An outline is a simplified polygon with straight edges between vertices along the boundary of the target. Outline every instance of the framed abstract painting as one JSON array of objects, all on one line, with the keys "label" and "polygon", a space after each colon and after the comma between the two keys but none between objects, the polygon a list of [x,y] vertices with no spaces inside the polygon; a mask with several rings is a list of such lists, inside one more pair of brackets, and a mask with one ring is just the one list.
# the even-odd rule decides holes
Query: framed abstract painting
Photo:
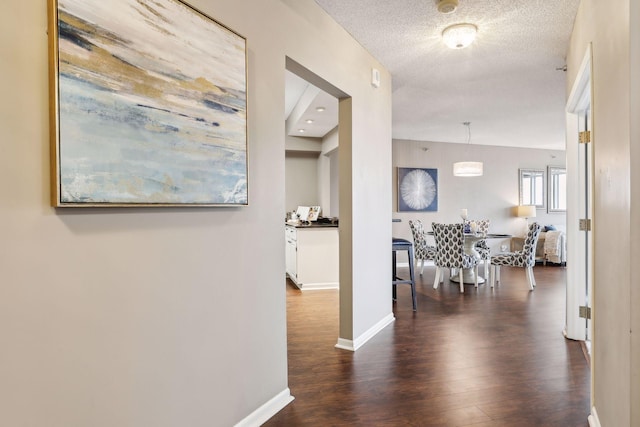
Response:
[{"label": "framed abstract painting", "polygon": [[397,179],[398,185],[398,211],[401,212],[436,212],[438,209],[438,178],[437,169],[419,168],[406,168],[398,167],[398,175]]},{"label": "framed abstract painting", "polygon": [[151,206],[241,206],[248,204],[247,127],[247,56],[246,39],[180,0],[49,0],[49,33],[51,124],[52,203],[54,207]]}]

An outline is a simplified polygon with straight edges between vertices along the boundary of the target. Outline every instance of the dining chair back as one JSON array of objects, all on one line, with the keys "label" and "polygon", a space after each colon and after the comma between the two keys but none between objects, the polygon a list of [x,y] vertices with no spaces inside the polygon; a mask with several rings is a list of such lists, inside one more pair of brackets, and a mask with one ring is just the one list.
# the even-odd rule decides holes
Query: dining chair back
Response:
[{"label": "dining chair back", "polygon": [[500,266],[505,266],[525,268],[526,276],[530,290],[534,290],[536,284],[532,269],[535,265],[535,256],[537,241],[542,227],[537,223],[533,223],[528,227],[528,232],[521,251],[511,252],[502,254],[498,254],[491,257],[491,287],[493,288],[495,283],[500,281]]},{"label": "dining chair back", "polygon": [[468,268],[475,268],[475,285],[477,288],[477,260],[471,255],[464,252],[464,224],[448,224],[432,223],[432,227],[437,250],[435,259],[436,271],[433,289],[437,289],[440,281],[440,275],[444,273],[444,269],[450,269],[454,268],[459,270],[460,292],[464,293],[463,269]]},{"label": "dining chair back", "polygon": [[436,247],[427,244],[426,235],[422,222],[419,220],[409,220],[409,225],[412,233],[414,245],[414,251],[415,261],[421,260],[420,276],[423,274],[425,260],[435,260],[436,252]]}]

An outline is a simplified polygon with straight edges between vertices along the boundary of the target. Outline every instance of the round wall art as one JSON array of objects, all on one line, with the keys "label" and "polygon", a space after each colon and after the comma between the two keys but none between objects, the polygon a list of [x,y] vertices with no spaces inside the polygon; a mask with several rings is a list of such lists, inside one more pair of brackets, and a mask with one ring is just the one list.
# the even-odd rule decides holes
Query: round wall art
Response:
[{"label": "round wall art", "polygon": [[438,200],[437,183],[437,169],[415,168],[398,168],[398,211],[437,211]]}]

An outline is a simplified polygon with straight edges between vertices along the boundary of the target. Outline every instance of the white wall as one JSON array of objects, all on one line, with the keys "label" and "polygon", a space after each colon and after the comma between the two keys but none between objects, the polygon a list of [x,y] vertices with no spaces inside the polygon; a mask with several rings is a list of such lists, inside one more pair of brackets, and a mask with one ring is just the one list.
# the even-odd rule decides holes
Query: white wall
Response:
[{"label": "white wall", "polygon": [[285,211],[290,211],[294,210],[299,206],[312,206],[321,204],[318,192],[318,164],[319,162],[318,153],[292,152],[287,152],[285,160]]},{"label": "white wall", "polygon": [[320,198],[323,209],[323,216],[328,217],[338,217],[339,213],[339,172],[338,167],[339,163],[338,136],[337,127],[323,137],[322,154],[319,159],[320,164],[319,169],[319,188]]},{"label": "white wall", "polygon": [[[364,223],[352,224],[350,217],[341,218],[341,234],[349,234],[345,246],[352,260],[346,277],[355,297],[341,309],[349,319],[344,330],[348,338],[358,335],[392,311],[388,292],[391,190],[387,172],[391,166],[391,94],[389,73],[311,0],[194,0],[189,3],[248,38],[249,207],[221,209],[54,209],[49,206],[47,23],[46,1],[5,0],[0,21],[0,50],[3,61],[0,75],[2,147],[0,158],[0,331],[3,346],[0,355],[0,425],[62,427],[87,426],[229,426],[239,422],[273,398],[281,396],[280,405],[288,397],[287,374],[283,220],[284,194],[284,66],[288,55],[353,96],[349,167],[360,172],[340,183],[354,199],[354,217],[370,212]],[[375,91],[368,82],[372,66],[382,70],[382,87]],[[373,170],[365,169],[373,156]]]},{"label": "white wall", "polygon": [[337,127],[321,138],[286,137],[286,145],[287,149],[285,157],[286,177],[285,195],[286,203],[285,207],[286,211],[291,211],[299,205],[321,205],[321,215],[327,217],[337,217],[339,213],[338,197],[339,193],[338,152],[338,136]]},{"label": "white wall", "polygon": [[[393,140],[393,218],[402,220],[393,224],[393,236],[412,240],[408,221],[412,219],[420,219],[428,230],[433,222],[461,222],[460,209],[467,208],[470,219],[491,219],[490,232],[517,235],[523,235],[526,227],[525,219],[513,217],[513,207],[519,204],[519,168],[533,168],[546,170],[548,165],[565,166],[565,152],[558,150],[548,150],[487,146],[468,146],[464,144],[401,140]],[[438,212],[398,212],[397,195],[397,167],[438,168]],[[484,174],[480,177],[453,177],[452,164],[468,154],[470,159],[484,162]],[[542,225],[557,224],[566,224],[566,213],[551,213],[538,209],[535,220]],[[509,242],[491,238],[488,242],[494,250],[498,250],[500,244]]]},{"label": "white wall", "polygon": [[617,1],[615,5],[595,0],[582,0],[577,16],[567,59],[568,73],[568,88],[572,87],[588,44],[592,42],[593,56],[592,69],[593,91],[594,212],[593,236],[595,248],[594,286],[593,303],[592,400],[602,426],[640,426],[640,339],[636,333],[640,328],[640,316],[637,309],[640,299],[635,263],[640,253],[638,242],[639,237],[640,177],[636,168],[631,168],[632,164],[637,165],[639,159],[640,130],[637,118],[640,112],[637,99],[640,95],[638,76],[640,71],[638,46],[639,32],[638,3],[631,1]]}]

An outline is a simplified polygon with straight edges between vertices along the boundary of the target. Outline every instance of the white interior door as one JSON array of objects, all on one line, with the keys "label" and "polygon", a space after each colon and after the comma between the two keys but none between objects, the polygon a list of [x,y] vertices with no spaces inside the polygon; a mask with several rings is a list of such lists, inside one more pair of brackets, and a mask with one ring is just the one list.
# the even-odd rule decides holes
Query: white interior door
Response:
[{"label": "white interior door", "polygon": [[584,339],[590,348],[591,336],[591,322],[590,309],[591,311],[593,253],[592,234],[593,221],[592,214],[592,195],[593,191],[592,178],[592,155],[590,106],[579,116],[579,123],[581,139],[578,152],[579,156],[578,166],[579,184],[579,238],[582,242],[580,255],[584,258],[579,285],[582,285],[581,297],[583,296],[580,306],[585,307],[581,314],[585,330]]},{"label": "white interior door", "polygon": [[567,125],[567,311],[565,334],[567,338],[584,341],[591,344],[591,321],[585,317],[591,309],[593,278],[593,234],[592,230],[595,225],[592,217],[593,191],[592,179],[593,173],[592,149],[593,145],[591,132],[593,120],[591,106],[592,93],[591,76],[591,47],[589,47],[568,100],[566,121]]}]

